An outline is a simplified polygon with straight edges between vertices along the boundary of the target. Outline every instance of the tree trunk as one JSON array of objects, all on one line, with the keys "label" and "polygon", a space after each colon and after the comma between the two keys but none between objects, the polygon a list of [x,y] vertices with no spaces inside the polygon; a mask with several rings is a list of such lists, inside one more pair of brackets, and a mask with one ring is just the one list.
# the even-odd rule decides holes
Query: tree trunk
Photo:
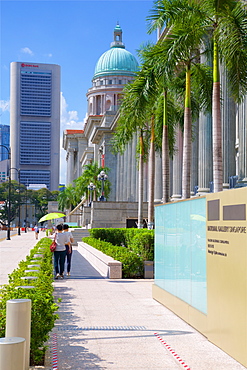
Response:
[{"label": "tree trunk", "polygon": [[169,154],[168,133],[168,128],[167,107],[167,91],[164,91],[164,102],[163,119],[163,123],[162,144],[162,202],[166,204],[169,200],[169,187],[170,183],[169,162]]},{"label": "tree trunk", "polygon": [[184,123],[183,151],[183,158],[182,181],[182,199],[190,198],[190,193],[191,159],[191,145],[192,137],[191,128],[192,124],[191,113],[191,75],[190,66],[187,66],[186,73],[186,85],[185,100]]},{"label": "tree trunk", "polygon": [[149,156],[149,165],[148,178],[149,176],[148,182],[149,186],[148,201],[148,229],[153,229],[154,227],[154,188],[155,168],[155,152],[154,143],[155,139],[154,122],[154,116],[152,116],[151,121],[151,138]]},{"label": "tree trunk", "polygon": [[143,229],[143,163],[144,149],[143,136],[142,131],[141,131],[139,139],[140,146],[139,163],[139,182],[138,186],[139,190],[138,195],[138,223],[137,227],[141,229],[142,227]]},{"label": "tree trunk", "polygon": [[213,87],[212,110],[212,117],[213,151],[213,178],[214,192],[218,192],[223,190],[223,168],[222,149],[222,145],[221,110],[220,99],[221,101],[220,90],[220,80],[219,65],[218,46],[216,41],[214,39],[214,46],[213,69]]}]

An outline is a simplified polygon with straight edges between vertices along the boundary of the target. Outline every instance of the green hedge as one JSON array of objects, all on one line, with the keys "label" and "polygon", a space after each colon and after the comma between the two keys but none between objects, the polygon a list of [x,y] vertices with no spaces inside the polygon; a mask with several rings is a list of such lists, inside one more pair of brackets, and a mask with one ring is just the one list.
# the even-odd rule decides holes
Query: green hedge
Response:
[{"label": "green hedge", "polygon": [[124,246],[138,255],[144,260],[154,261],[154,230],[141,229],[131,228],[111,228],[105,229],[101,228],[89,229],[90,235],[94,238],[109,242],[114,245],[120,246]]},{"label": "green hedge", "polygon": [[109,242],[104,241],[91,237],[84,237],[83,240],[86,243],[99,250],[105,254],[121,262],[122,264],[122,274],[123,278],[143,277],[143,260],[141,256],[139,256],[126,248],[122,246],[116,246]]},{"label": "green hedge", "polygon": [[120,228],[92,228],[94,229],[89,229],[90,236],[94,238],[109,242],[114,245],[120,246],[125,245],[126,245],[124,229]]},{"label": "green hedge", "polygon": [[[47,238],[42,238],[30,252],[30,255],[26,257],[26,261],[21,261],[17,269],[14,270],[9,276],[9,284],[4,285],[0,290],[0,337],[5,337],[6,313],[6,302],[11,299],[31,299],[32,303],[31,314],[31,331],[30,354],[30,365],[42,365],[44,359],[46,348],[45,344],[49,337],[49,333],[52,329],[58,316],[55,312],[57,311],[58,307],[53,298],[53,275],[52,254],[49,248],[51,240]],[[24,273],[24,271],[28,269],[27,265],[35,264],[31,261],[38,252],[42,252],[43,257],[38,258],[37,263],[40,264],[39,271],[36,275],[37,279],[30,284],[30,281],[21,279],[22,276],[33,275],[35,273]],[[26,285],[32,285],[36,287],[33,289],[29,289],[15,288],[18,286],[24,286]]]}]

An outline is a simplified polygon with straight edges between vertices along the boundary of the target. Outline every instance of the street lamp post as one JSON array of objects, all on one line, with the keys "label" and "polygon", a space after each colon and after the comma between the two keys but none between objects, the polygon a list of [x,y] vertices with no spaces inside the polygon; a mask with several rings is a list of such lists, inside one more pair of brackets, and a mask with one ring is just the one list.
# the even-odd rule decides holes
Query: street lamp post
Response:
[{"label": "street lamp post", "polygon": [[27,216],[28,218],[27,209],[27,200],[28,190],[27,192],[28,186],[28,182],[27,180],[26,191],[26,197],[25,212],[25,233],[27,233]]},{"label": "street lamp post", "polygon": [[[7,235],[6,240],[10,240],[10,222],[11,204],[11,198],[10,200],[11,194],[11,183],[10,168],[9,170],[9,182],[8,199],[8,220]],[[0,143],[0,146],[5,148],[7,151],[8,152],[9,168],[11,167],[10,158],[11,160],[10,148],[6,147],[8,146],[2,145]]]},{"label": "street lamp post", "polygon": [[11,171],[13,169],[17,171],[18,175],[19,190],[18,203],[18,235],[21,235],[20,228],[20,169],[14,168],[16,167],[12,167],[8,170]]},{"label": "street lamp post", "polygon": [[101,184],[101,196],[99,197],[99,201],[106,201],[106,199],[104,195],[104,181],[106,181],[108,177],[104,171],[103,172],[103,169],[97,177],[98,181],[99,181],[103,182]]},{"label": "street lamp post", "polygon": [[91,182],[88,186],[89,193],[90,197],[89,198],[89,207],[91,207],[92,199],[92,192],[95,190],[96,186]]}]

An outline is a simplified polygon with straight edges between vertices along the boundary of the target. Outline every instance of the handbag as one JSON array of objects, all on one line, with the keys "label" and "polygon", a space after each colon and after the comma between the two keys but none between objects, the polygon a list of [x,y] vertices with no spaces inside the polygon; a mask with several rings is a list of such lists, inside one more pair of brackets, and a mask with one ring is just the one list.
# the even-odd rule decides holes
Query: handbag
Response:
[{"label": "handbag", "polygon": [[55,251],[57,245],[56,240],[56,233],[53,241],[50,246],[50,251],[53,252]]}]

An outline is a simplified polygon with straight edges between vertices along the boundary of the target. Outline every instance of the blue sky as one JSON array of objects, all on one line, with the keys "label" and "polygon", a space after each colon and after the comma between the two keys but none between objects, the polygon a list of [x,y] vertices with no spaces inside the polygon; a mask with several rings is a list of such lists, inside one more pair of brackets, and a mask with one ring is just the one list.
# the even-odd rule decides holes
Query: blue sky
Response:
[{"label": "blue sky", "polygon": [[[0,3],[1,36],[0,57],[1,61],[0,104],[0,123],[9,125],[9,75],[10,63],[14,61],[49,63],[59,64],[61,68],[61,96],[62,108],[60,137],[65,129],[82,129],[87,107],[86,91],[90,88],[96,62],[103,53],[110,48],[110,44],[113,40],[113,31],[118,21],[123,31],[123,41],[127,49],[137,57],[137,49],[148,41],[156,42],[156,34],[148,35],[146,19],[153,5],[153,1],[144,1],[140,0],[134,1],[125,0],[93,1],[50,1],[46,0],[40,1],[2,1]],[[60,182],[65,182],[65,151],[61,148],[61,170]]]}]

